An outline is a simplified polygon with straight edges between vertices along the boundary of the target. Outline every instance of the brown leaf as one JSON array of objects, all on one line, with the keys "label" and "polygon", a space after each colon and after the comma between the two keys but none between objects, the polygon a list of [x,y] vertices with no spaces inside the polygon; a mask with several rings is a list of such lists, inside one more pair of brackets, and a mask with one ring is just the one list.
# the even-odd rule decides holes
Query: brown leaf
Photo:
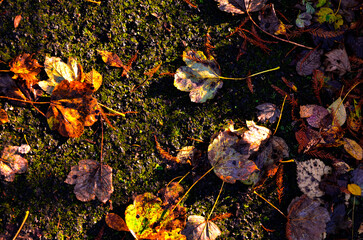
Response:
[{"label": "brown leaf", "polygon": [[298,197],[292,200],[288,208],[288,221],[286,227],[286,235],[289,240],[313,240],[322,239],[322,235],[325,233],[326,223],[330,220],[330,216],[326,208],[320,206],[320,202],[310,199],[307,195],[303,195],[300,197]]},{"label": "brown leaf", "polygon": [[260,27],[266,31],[272,34],[275,34],[279,29],[281,24],[282,25],[283,25],[277,17],[274,7],[274,4],[266,4],[259,13]]},{"label": "brown leaf", "polygon": [[28,161],[20,155],[19,151],[19,147],[15,146],[9,146],[5,147],[2,153],[0,160],[0,175],[2,175],[5,177],[4,180],[10,182],[14,181],[15,177],[15,173],[23,173],[27,170],[28,166]]},{"label": "brown leaf", "polygon": [[321,57],[323,53],[323,50],[311,50],[311,51],[304,55],[305,56],[301,59],[300,59],[296,65],[296,70],[299,75],[304,76],[310,75],[312,74],[314,70],[319,68],[321,64]]},{"label": "brown leaf", "polygon": [[101,55],[103,60],[107,65],[120,68],[123,68],[124,66],[122,62],[118,56],[117,54],[111,52],[98,50],[96,51]]},{"label": "brown leaf", "polygon": [[118,215],[114,213],[108,213],[106,216],[105,220],[107,225],[111,228],[117,231],[129,231],[129,230],[124,220]]},{"label": "brown leaf", "polygon": [[8,122],[9,122],[8,116],[5,110],[1,108],[0,109],[0,125],[4,124]]},{"label": "brown leaf", "polygon": [[230,12],[230,13],[243,14],[247,12],[255,12],[261,10],[261,9],[267,1],[268,0],[216,0],[219,4],[219,9],[223,11]]},{"label": "brown leaf", "polygon": [[122,73],[122,77],[127,77],[127,78],[129,77],[128,73],[130,70],[134,61],[137,59],[138,51],[131,57],[131,58],[128,63],[128,64],[123,66],[123,70],[124,69]]},{"label": "brown leaf", "polygon": [[90,85],[84,82],[72,81],[72,82],[64,80],[56,86],[52,93],[50,106],[46,115],[49,126],[52,130],[57,130],[62,136],[75,138],[81,136],[84,130],[84,126],[90,126],[97,120],[95,115],[99,114],[97,100],[92,96],[93,90],[91,90]]},{"label": "brown leaf", "polygon": [[303,118],[307,118],[307,121],[309,125],[313,127],[318,128],[322,127],[324,125],[320,122],[329,114],[329,111],[325,108],[321,106],[315,105],[303,105],[301,106],[300,107],[300,117]]},{"label": "brown leaf", "polygon": [[93,200],[96,196],[100,202],[106,203],[109,199],[111,195],[114,190],[112,183],[112,168],[107,165],[101,164],[94,160],[90,160],[82,160],[75,166],[73,166],[65,181],[68,184],[75,185],[74,192],[78,200],[85,202]]},{"label": "brown leaf", "polygon": [[258,121],[261,121],[261,123],[265,123],[269,121],[271,123],[273,123],[277,121],[280,115],[280,109],[275,106],[277,105],[270,103],[264,103],[262,104],[261,104],[256,107],[259,111],[257,114],[258,116]]},{"label": "brown leaf", "polygon": [[339,74],[339,76],[343,76],[345,73],[350,71],[351,69],[349,59],[346,51],[344,47],[343,49],[335,49],[325,54],[326,58],[327,57],[325,61],[324,60],[324,64],[326,68],[325,70],[329,72],[333,72]]},{"label": "brown leaf", "polygon": [[20,20],[21,22],[22,16],[21,15],[17,15],[14,19],[14,27],[15,29],[19,26]]},{"label": "brown leaf", "polygon": [[95,70],[93,68],[92,71],[87,73],[85,76],[84,81],[85,82],[91,85],[93,89],[93,92],[95,92],[99,89],[102,84],[102,75]]}]

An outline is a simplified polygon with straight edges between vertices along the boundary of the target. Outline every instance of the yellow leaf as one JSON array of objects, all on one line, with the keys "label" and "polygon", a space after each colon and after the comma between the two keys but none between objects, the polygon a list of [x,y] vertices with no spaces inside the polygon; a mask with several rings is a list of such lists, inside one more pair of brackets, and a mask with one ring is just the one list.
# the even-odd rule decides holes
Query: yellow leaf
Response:
[{"label": "yellow leaf", "polygon": [[102,57],[102,59],[107,65],[115,67],[123,68],[124,66],[124,65],[120,59],[117,54],[111,52],[98,50],[97,51]]},{"label": "yellow leaf", "polygon": [[358,160],[362,160],[363,154],[362,148],[361,147],[358,143],[351,139],[347,138],[343,138],[344,144],[344,149],[352,156],[356,159]]},{"label": "yellow leaf", "polygon": [[94,92],[98,90],[100,87],[102,83],[102,75],[95,70],[93,68],[92,71],[87,73],[84,80],[85,82],[90,84],[92,85],[94,89],[93,90]]},{"label": "yellow leaf", "polygon": [[354,195],[359,196],[361,196],[362,192],[362,189],[356,184],[348,184],[348,191]]},{"label": "yellow leaf", "polygon": [[274,33],[275,35],[286,34],[286,27],[282,22],[281,20],[277,31]]},{"label": "yellow leaf", "polygon": [[0,109],[0,125],[7,123],[9,121],[8,116],[5,110],[1,108]]}]

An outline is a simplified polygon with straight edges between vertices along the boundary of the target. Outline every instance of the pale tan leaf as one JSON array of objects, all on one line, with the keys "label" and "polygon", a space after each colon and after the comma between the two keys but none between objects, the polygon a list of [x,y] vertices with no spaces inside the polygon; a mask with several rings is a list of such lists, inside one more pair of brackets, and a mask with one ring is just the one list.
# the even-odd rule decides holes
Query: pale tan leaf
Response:
[{"label": "pale tan leaf", "polygon": [[343,138],[344,144],[344,149],[353,157],[358,160],[362,160],[363,155],[362,148],[357,142],[351,139],[347,138]]},{"label": "pale tan leaf", "polygon": [[330,105],[327,110],[332,114],[334,121],[333,120],[333,125],[335,125],[335,123],[339,124],[341,126],[345,123],[347,116],[345,107],[342,101],[341,97],[340,97]]}]

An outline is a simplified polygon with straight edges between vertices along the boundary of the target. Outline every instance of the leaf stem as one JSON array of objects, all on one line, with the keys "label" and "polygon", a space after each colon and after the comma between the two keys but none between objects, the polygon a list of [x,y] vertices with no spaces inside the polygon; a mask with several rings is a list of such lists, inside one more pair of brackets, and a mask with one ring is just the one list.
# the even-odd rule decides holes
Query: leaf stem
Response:
[{"label": "leaf stem", "polygon": [[114,114],[120,115],[124,117],[127,116],[125,114],[112,109],[100,103],[97,104],[105,108],[111,112],[116,113]]},{"label": "leaf stem", "polygon": [[20,232],[24,225],[29,215],[29,211],[26,211],[26,214],[20,227],[15,235],[13,239],[14,240],[17,238],[20,233]]},{"label": "leaf stem", "polygon": [[254,193],[265,201],[274,208],[287,219],[287,216],[280,210],[271,203],[266,199],[255,191],[252,193]]},{"label": "leaf stem", "polygon": [[0,98],[5,99],[16,101],[27,103],[34,104],[50,104],[50,102],[37,102],[26,100],[25,100],[14,98],[4,96],[0,96]]},{"label": "leaf stem", "polygon": [[281,120],[284,107],[286,101],[287,95],[285,95],[284,100],[282,105],[280,114],[278,122],[275,130],[273,134],[274,136],[275,134],[276,133],[280,123],[280,119]]},{"label": "leaf stem", "polygon": [[274,71],[280,69],[279,65],[278,67],[266,70],[256,73],[253,74],[246,77],[240,78],[235,78],[225,77],[219,76],[220,79],[233,80],[242,80],[246,79],[250,77],[256,76],[267,72]]},{"label": "leaf stem", "polygon": [[222,181],[222,183],[219,193],[215,202],[213,206],[211,211],[210,211],[209,215],[206,220],[206,222],[208,222],[213,212],[213,211],[217,204],[220,196],[223,189],[224,183],[226,182]]}]

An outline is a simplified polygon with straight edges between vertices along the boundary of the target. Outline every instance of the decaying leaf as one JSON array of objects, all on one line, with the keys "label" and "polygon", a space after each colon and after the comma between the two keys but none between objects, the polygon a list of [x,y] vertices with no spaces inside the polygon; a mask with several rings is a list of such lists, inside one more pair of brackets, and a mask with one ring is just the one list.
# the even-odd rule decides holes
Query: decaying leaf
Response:
[{"label": "decaying leaf", "polygon": [[326,223],[330,220],[330,216],[326,208],[320,206],[320,202],[315,200],[310,199],[307,195],[303,195],[300,197],[298,197],[292,200],[288,208],[288,221],[286,227],[286,235],[289,240],[314,240],[323,239],[323,234],[325,233]]},{"label": "decaying leaf", "polygon": [[271,123],[273,123],[277,121],[280,115],[280,110],[275,104],[269,103],[264,103],[262,104],[261,104],[256,107],[259,111],[257,114],[258,116],[258,121],[262,121],[260,122],[265,123],[268,121]]},{"label": "decaying leaf", "polygon": [[284,139],[280,137],[274,136],[272,136],[269,140],[262,148],[259,152],[257,156],[255,161],[257,166],[260,170],[264,169],[268,170],[268,168],[274,164],[278,164],[279,161],[289,157],[289,148]]},{"label": "decaying leaf", "polygon": [[343,76],[345,73],[350,71],[351,69],[349,59],[346,51],[345,48],[343,49],[335,49],[325,54],[326,58],[324,62],[324,64],[326,68],[325,70],[329,72],[333,72],[339,74],[339,76]]},{"label": "decaying leaf", "polygon": [[239,14],[243,14],[247,12],[255,12],[261,10],[264,5],[267,1],[268,0],[216,0],[219,4],[219,9],[226,12],[234,13]]},{"label": "decaying leaf", "polygon": [[174,79],[174,86],[178,89],[182,91],[190,92],[190,97],[192,102],[201,103],[206,102],[206,100],[211,99],[215,96],[218,89],[222,87],[223,83],[219,78],[220,72],[219,65],[211,55],[208,59],[202,51],[191,51],[185,52],[184,50],[183,55],[183,59],[187,66],[183,66],[178,69],[175,74]]},{"label": "decaying leaf", "polygon": [[111,195],[114,190],[112,183],[112,168],[96,161],[87,159],[79,161],[78,165],[72,167],[70,172],[67,177],[64,183],[75,185],[74,192],[78,200],[85,202],[93,200],[96,197],[101,202],[105,203],[109,200]]},{"label": "decaying leaf", "polygon": [[312,74],[314,70],[319,68],[321,64],[321,57],[323,53],[323,50],[319,49],[321,50],[312,50],[304,55],[305,56],[301,58],[296,65],[296,70],[299,75],[304,76],[310,75]]},{"label": "decaying leaf", "polygon": [[11,61],[9,65],[10,65],[10,71],[14,72],[13,80],[19,78],[25,80],[27,88],[31,89],[34,84],[38,83],[39,80],[37,79],[36,75],[37,75],[41,72],[42,67],[38,62],[37,60],[32,58],[34,54],[29,54],[25,53],[18,56]]},{"label": "decaying leaf", "polygon": [[353,157],[358,160],[362,160],[363,154],[362,147],[355,141],[351,139],[347,138],[343,138],[344,145],[344,149]]},{"label": "decaying leaf", "polygon": [[193,146],[186,146],[179,150],[179,151],[177,155],[178,160],[179,159],[181,163],[187,163],[191,164],[192,160],[194,160],[195,156],[196,155],[197,155],[198,150]]},{"label": "decaying leaf", "polygon": [[350,193],[357,196],[361,196],[362,194],[362,190],[359,185],[352,183],[354,184],[348,184],[347,188]]},{"label": "decaying leaf", "polygon": [[306,161],[301,162],[297,162],[297,182],[300,189],[306,195],[311,198],[315,198],[323,196],[324,192],[318,187],[321,181],[323,176],[329,174],[331,171],[331,167],[325,165],[321,160],[317,159],[311,159]]},{"label": "decaying leaf", "polygon": [[309,127],[305,128],[303,128],[296,132],[295,135],[297,142],[298,140],[299,146],[298,150],[299,154],[303,149],[305,151],[303,152],[309,151],[309,149],[320,143],[320,142],[322,138],[319,132]]},{"label": "decaying leaf", "polygon": [[318,128],[322,127],[321,121],[329,114],[329,111],[323,107],[322,106],[314,105],[304,105],[300,106],[300,117],[303,118],[307,118],[307,121],[309,125],[313,127]]},{"label": "decaying leaf", "polygon": [[118,215],[114,213],[108,213],[105,218],[105,221],[108,226],[113,229],[117,231],[129,231],[128,227],[127,226],[125,221]]},{"label": "decaying leaf", "polygon": [[256,172],[258,169],[255,163],[249,159],[251,155],[259,150],[261,144],[267,140],[271,136],[271,131],[265,127],[256,125],[253,121],[247,121],[248,130],[244,132],[234,130],[233,125],[231,125],[224,131],[219,133],[219,134],[208,147],[208,158],[215,171],[216,175],[226,182],[230,183],[234,183],[238,180],[248,183],[254,183],[258,180],[258,175]]},{"label": "decaying leaf", "polygon": [[186,214],[186,209],[180,205],[176,206],[176,204],[179,200],[183,191],[183,189],[179,183],[173,183],[166,188],[159,191],[161,198],[157,197],[151,193],[146,193],[136,196],[132,205],[128,206],[125,212],[125,219],[128,227],[136,239],[155,239],[186,240],[185,236],[180,233],[185,226]]},{"label": "decaying leaf", "polygon": [[28,161],[19,154],[21,154],[19,151],[19,147],[15,146],[8,146],[6,147],[5,147],[2,153],[0,160],[0,175],[4,176],[4,180],[10,182],[14,181],[16,172],[17,173],[23,173],[27,170],[28,166]]},{"label": "decaying leaf", "polygon": [[286,29],[285,28],[285,32],[281,31],[282,27],[284,24],[277,18],[276,13],[274,8],[274,4],[267,4],[267,5],[263,7],[261,11],[259,13],[260,27],[266,31],[272,34],[282,34],[286,33]]},{"label": "decaying leaf", "polygon": [[345,123],[347,116],[344,104],[343,103],[341,97],[340,97],[330,105],[327,110],[332,114],[334,120],[333,123],[334,126],[336,122],[339,126],[341,126]]},{"label": "decaying leaf", "polygon": [[44,81],[40,81],[38,84],[43,90],[49,94],[52,94],[53,90],[58,84],[64,80],[70,81],[83,81],[85,75],[84,75],[82,66],[77,62],[75,58],[69,57],[67,64],[62,61],[61,58],[55,57],[46,57],[44,64],[46,72],[49,78],[48,80]]},{"label": "decaying leaf", "polygon": [[296,26],[300,28],[305,28],[303,27],[309,26],[311,25],[311,21],[312,17],[311,14],[307,13],[308,12],[304,12],[300,14],[297,17],[296,22]]},{"label": "decaying leaf", "polygon": [[53,130],[57,130],[62,136],[74,138],[82,135],[85,126],[90,126],[97,121],[96,115],[98,114],[98,106],[97,101],[92,95],[93,91],[90,85],[84,82],[64,80],[57,85],[56,85],[52,93],[50,106],[46,115],[49,127]]},{"label": "decaying leaf", "polygon": [[5,110],[1,108],[0,109],[0,125],[4,124],[8,122],[9,122],[8,116]]},{"label": "decaying leaf", "polygon": [[221,236],[221,231],[217,225],[211,221],[206,221],[206,220],[203,216],[193,215],[192,215],[188,217],[188,219],[187,224],[181,233],[186,236],[187,240],[215,240],[220,234]]}]

